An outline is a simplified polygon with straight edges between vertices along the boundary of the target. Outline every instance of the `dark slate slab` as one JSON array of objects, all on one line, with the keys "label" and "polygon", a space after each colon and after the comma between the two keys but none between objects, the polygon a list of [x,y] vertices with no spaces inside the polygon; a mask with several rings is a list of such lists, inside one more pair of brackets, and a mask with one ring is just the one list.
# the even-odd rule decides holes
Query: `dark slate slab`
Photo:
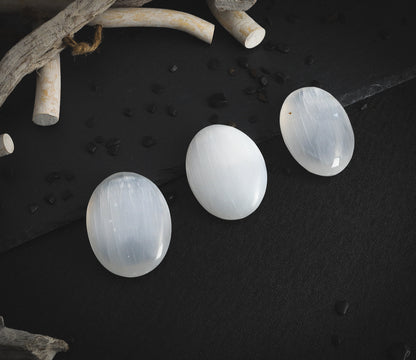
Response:
[{"label": "dark slate slab", "polygon": [[[62,54],[62,109],[60,122],[52,128],[40,128],[31,123],[35,83],[33,74],[25,78],[0,110],[0,131],[11,133],[17,148],[13,156],[0,159],[0,217],[1,225],[0,250],[5,250],[83,216],[89,196],[97,184],[107,176],[118,171],[133,171],[143,174],[159,184],[165,183],[184,173],[183,165],[187,146],[194,134],[201,128],[213,122],[235,125],[258,142],[277,136],[281,141],[278,123],[278,114],[284,98],[294,89],[313,84],[332,92],[345,106],[416,76],[415,75],[416,53],[414,48],[415,16],[411,11],[411,2],[397,1],[395,5],[360,1],[319,2],[301,1],[260,1],[249,13],[268,30],[265,44],[254,50],[246,50],[218,25],[213,44],[209,46],[186,34],[166,29],[108,29],[104,31],[104,42],[97,53],[86,57],[72,58],[67,50]],[[4,54],[9,47],[30,28],[20,15],[13,17],[2,16],[0,23],[0,54]],[[214,22],[203,1],[155,1],[154,7],[170,7],[189,12]],[[227,106],[214,108],[209,104],[210,95],[223,92],[227,99]],[[93,31],[86,29],[76,35],[81,39],[91,38]],[[55,182],[46,181],[46,177],[55,171],[62,175]],[[255,93],[247,95],[247,88],[254,88]],[[172,73],[172,65],[178,66]]]}]

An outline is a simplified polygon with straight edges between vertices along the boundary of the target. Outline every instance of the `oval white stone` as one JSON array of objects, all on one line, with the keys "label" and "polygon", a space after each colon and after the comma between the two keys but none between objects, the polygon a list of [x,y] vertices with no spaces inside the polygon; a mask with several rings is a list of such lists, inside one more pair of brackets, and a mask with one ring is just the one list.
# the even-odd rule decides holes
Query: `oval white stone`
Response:
[{"label": "oval white stone", "polygon": [[267,184],[267,173],[264,158],[255,143],[245,134],[234,127],[223,125],[211,125],[200,130],[194,137],[189,145],[186,157],[186,174],[191,189],[200,204],[210,213],[222,219],[231,220],[241,219],[249,215],[257,209],[263,199]]},{"label": "oval white stone", "polygon": [[91,246],[96,257],[103,266],[114,274],[126,277],[135,277],[143,275],[156,268],[163,259],[169,246],[171,235],[171,219],[169,209],[165,199],[156,185],[148,179],[135,173],[127,172],[120,172],[110,176],[100,183],[94,191],[89,201],[86,218],[87,231]]},{"label": "oval white stone", "polygon": [[280,127],[285,144],[296,161],[311,173],[324,176],[336,175],[346,167],[352,158],[354,147],[354,133],[347,114],[341,104],[329,93],[319,88],[313,87],[305,87],[292,92],[284,101],[280,114]]}]

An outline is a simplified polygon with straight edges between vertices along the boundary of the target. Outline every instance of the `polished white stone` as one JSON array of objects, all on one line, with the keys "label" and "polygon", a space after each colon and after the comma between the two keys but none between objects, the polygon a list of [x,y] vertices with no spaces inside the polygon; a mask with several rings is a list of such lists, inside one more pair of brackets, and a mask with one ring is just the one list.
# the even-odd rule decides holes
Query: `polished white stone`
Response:
[{"label": "polished white stone", "polygon": [[115,274],[126,277],[135,277],[143,275],[157,267],[164,257],[169,246],[171,235],[171,219],[169,209],[165,199],[156,185],[148,179],[140,175],[129,172],[122,172],[111,175],[99,184],[92,194],[88,205],[86,218],[87,230],[91,246],[96,257],[104,267]]},{"label": "polished white stone", "polygon": [[186,157],[186,173],[191,190],[201,205],[210,213],[222,219],[231,220],[241,219],[249,215],[257,209],[263,199],[267,184],[267,173],[264,158],[255,143],[245,134],[234,127],[222,125],[211,125],[200,130],[194,137],[189,145]]},{"label": "polished white stone", "polygon": [[341,104],[329,93],[319,88],[313,87],[305,87],[292,92],[284,101],[280,114],[280,127],[284,142],[292,155],[306,170],[317,175],[328,176],[336,175],[346,167],[352,158],[354,147],[354,133],[347,114]]}]

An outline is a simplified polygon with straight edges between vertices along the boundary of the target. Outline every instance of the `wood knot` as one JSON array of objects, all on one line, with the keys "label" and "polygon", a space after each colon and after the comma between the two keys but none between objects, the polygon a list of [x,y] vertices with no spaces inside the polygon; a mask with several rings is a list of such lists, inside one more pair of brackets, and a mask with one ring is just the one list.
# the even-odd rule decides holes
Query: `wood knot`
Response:
[{"label": "wood knot", "polygon": [[93,52],[98,48],[102,41],[102,25],[96,25],[93,43],[91,44],[90,44],[86,42],[76,42],[72,36],[66,36],[63,40],[64,44],[72,48],[72,54],[73,56],[84,55],[89,54]]}]

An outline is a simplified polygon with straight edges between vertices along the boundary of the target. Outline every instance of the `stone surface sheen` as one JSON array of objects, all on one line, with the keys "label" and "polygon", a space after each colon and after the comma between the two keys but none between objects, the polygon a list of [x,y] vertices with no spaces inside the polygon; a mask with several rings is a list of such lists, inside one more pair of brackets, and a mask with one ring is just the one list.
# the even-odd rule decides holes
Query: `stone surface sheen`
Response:
[{"label": "stone surface sheen", "polygon": [[210,213],[222,219],[231,220],[241,219],[249,215],[257,209],[263,199],[267,184],[267,173],[264,159],[256,144],[245,134],[234,127],[223,125],[211,125],[200,130],[194,137],[189,145],[186,157],[186,173],[191,190],[201,205]]},{"label": "stone surface sheen", "polygon": [[347,114],[341,104],[329,93],[319,88],[313,87],[305,87],[292,92],[284,101],[280,114],[280,127],[284,141],[290,152],[297,162],[310,172],[322,176],[330,176],[335,175],[342,171],[351,160],[354,148],[354,133]]},{"label": "stone surface sheen", "polygon": [[88,205],[86,218],[87,230],[91,246],[95,255],[102,265],[114,274],[126,277],[135,277],[143,275],[157,267],[164,257],[169,246],[171,235],[171,220],[169,208],[164,197],[156,185],[148,179],[140,175],[129,172],[122,172],[111,175],[98,185],[91,197]]}]

